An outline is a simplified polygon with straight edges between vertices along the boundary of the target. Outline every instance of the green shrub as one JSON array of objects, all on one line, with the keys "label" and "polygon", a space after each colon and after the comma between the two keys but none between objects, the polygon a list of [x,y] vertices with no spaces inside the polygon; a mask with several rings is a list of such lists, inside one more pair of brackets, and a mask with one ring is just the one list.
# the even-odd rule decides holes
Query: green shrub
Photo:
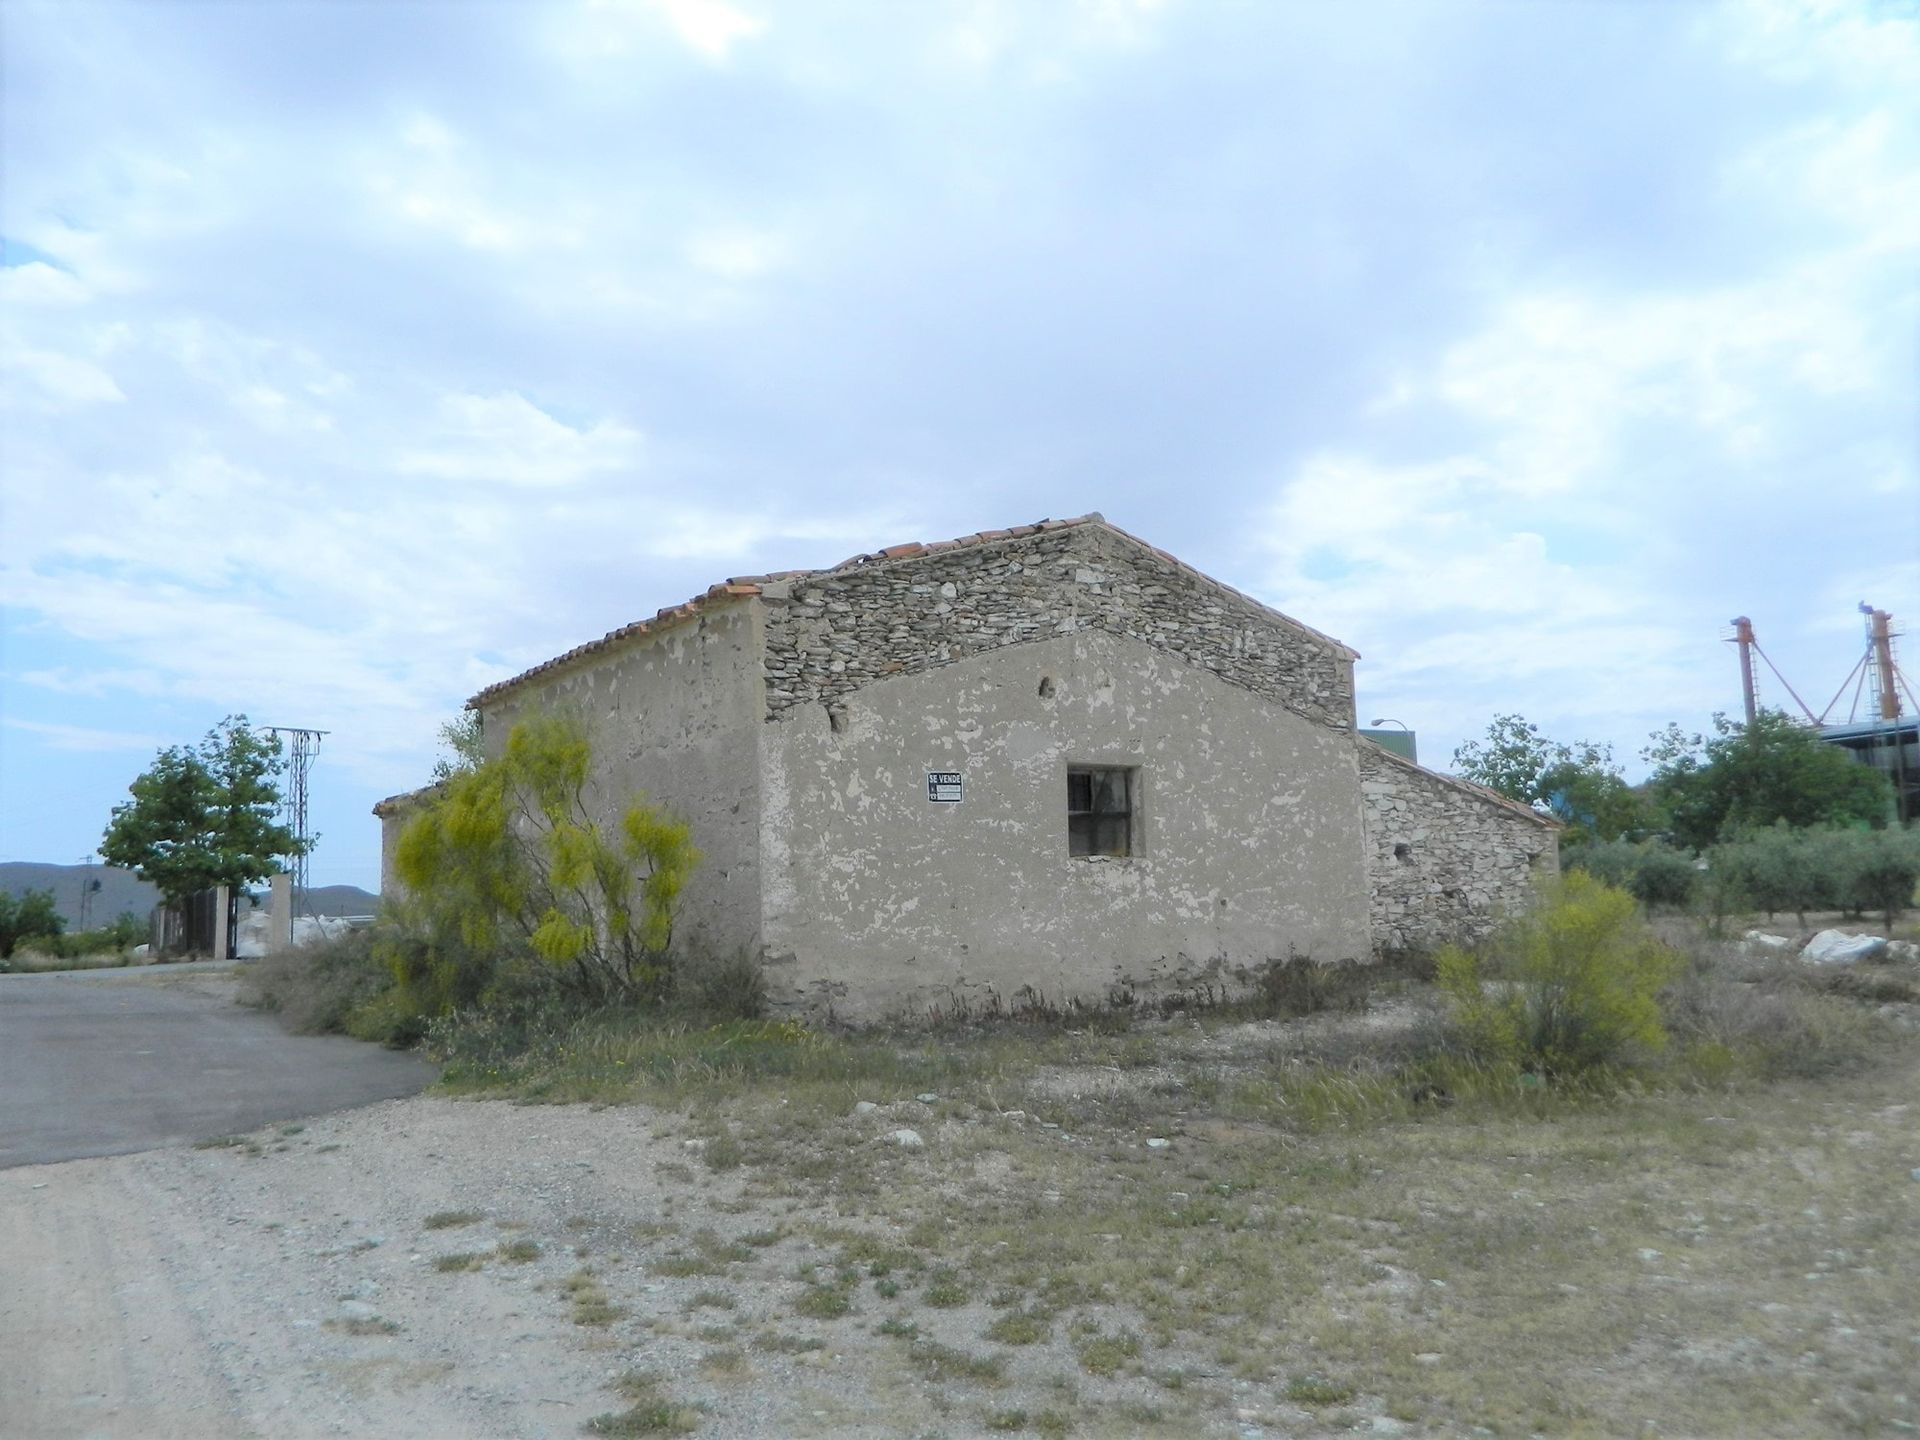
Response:
[{"label": "green shrub", "polygon": [[398,934],[385,953],[402,1001],[428,1019],[496,1000],[498,990],[550,989],[593,1002],[667,999],[674,986],[673,924],[679,897],[699,858],[686,825],[632,797],[611,828],[599,825],[587,800],[592,750],[583,725],[571,717],[539,716],[514,724],[499,757],[449,773],[436,794],[401,832],[395,866],[409,896],[393,908]]},{"label": "green shrub", "polygon": [[1878,830],[1825,827],[1793,829],[1781,824],[1740,834],[1710,851],[1710,868],[1748,903],[1772,916],[1784,910],[1795,913],[1804,927],[1810,911],[1841,910],[1854,914],[1876,912],[1891,926],[1899,913],[1914,904],[1916,883],[1920,883],[1920,834],[1896,827]]},{"label": "green shrub", "polygon": [[1666,1045],[1658,994],[1680,973],[1680,957],[1653,934],[1629,894],[1575,869],[1546,889],[1537,908],[1512,920],[1496,934],[1485,957],[1453,945],[1438,956],[1437,979],[1470,1050],[1485,1059],[1551,1075],[1573,1075],[1599,1067],[1629,1065]]},{"label": "green shrub", "polygon": [[390,976],[376,954],[372,931],[350,930],[335,937],[261,957],[242,968],[238,986],[239,1002],[277,1015],[286,1029],[296,1034],[348,1033],[353,1016],[390,987]]},{"label": "green shrub", "polygon": [[1578,869],[1609,885],[1627,891],[1650,910],[1662,907],[1685,908],[1696,899],[1701,879],[1697,865],[1687,854],[1661,842],[1616,840],[1590,843],[1568,851],[1564,860],[1569,873]]},{"label": "green shrub", "polygon": [[49,889],[35,890],[29,889],[16,899],[12,894],[0,891],[0,961],[10,957],[20,942],[38,938],[51,939],[60,936],[64,928],[64,921],[57,912],[53,892]]},{"label": "green shrub", "polygon": [[1914,904],[1916,887],[1920,882],[1920,832],[1890,827],[1886,830],[1845,832],[1839,839],[1839,866],[1843,904],[1854,913],[1878,912],[1887,927],[1891,928],[1898,914]]},{"label": "green shrub", "polygon": [[1363,1013],[1368,1007],[1370,991],[1376,977],[1372,967],[1355,961],[1322,963],[1300,958],[1269,961],[1254,977],[1254,1009],[1263,1017],[1300,1017],[1330,1011]]},{"label": "green shrub", "polygon": [[692,1012],[713,1020],[758,1019],[766,1012],[767,994],[764,972],[759,962],[749,954],[739,953],[724,959],[712,959],[687,963],[675,969],[672,998],[674,1008]]}]

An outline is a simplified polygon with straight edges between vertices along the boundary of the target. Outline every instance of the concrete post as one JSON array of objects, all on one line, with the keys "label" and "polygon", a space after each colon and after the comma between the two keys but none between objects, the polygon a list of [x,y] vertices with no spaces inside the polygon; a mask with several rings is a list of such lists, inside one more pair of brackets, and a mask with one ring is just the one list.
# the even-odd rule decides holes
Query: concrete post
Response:
[{"label": "concrete post", "polygon": [[285,871],[272,875],[270,883],[269,930],[266,945],[268,953],[276,953],[290,948],[292,943],[292,908],[291,875]]},{"label": "concrete post", "polygon": [[228,959],[229,945],[229,887],[223,885],[215,887],[214,904],[212,952],[210,958],[220,960]]}]

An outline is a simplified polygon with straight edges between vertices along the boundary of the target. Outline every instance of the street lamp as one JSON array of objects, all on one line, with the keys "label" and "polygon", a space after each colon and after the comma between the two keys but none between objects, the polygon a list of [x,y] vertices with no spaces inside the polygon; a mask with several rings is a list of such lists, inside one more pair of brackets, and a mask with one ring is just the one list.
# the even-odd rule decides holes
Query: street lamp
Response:
[{"label": "street lamp", "polygon": [[1396,719],[1386,718],[1376,718],[1370,722],[1371,726],[1376,728],[1385,725],[1397,725],[1404,730],[1411,729],[1405,723]]}]

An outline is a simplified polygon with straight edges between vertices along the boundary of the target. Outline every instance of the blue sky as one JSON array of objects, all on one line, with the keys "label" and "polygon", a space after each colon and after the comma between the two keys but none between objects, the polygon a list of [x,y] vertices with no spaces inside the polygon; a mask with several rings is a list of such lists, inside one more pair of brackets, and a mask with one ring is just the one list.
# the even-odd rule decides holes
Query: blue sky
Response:
[{"label": "blue sky", "polygon": [[194,739],[226,713],[329,730],[313,774],[316,882],[376,883],[375,799],[424,779],[438,726],[480,687],[733,574],[836,562],[863,549],[1092,510],[1361,650],[1360,711],[1412,724],[1431,763],[1504,710],[1633,756],[1650,729],[1739,706],[1725,622],[1746,612],[1789,679],[1819,707],[1859,653],[1861,599],[1920,634],[1920,101],[1920,18],[1908,3],[1330,3],[642,0],[541,4],[10,4],[0,19],[0,471],[1,475],[0,859],[77,860],[157,746]]}]

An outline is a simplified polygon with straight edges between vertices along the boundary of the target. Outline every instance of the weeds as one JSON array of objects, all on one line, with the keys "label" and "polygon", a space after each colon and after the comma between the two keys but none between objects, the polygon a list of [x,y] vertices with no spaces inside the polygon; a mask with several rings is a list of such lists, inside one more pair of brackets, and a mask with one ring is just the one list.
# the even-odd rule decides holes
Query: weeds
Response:
[{"label": "weeds", "polygon": [[448,1210],[431,1213],[422,1222],[423,1228],[430,1230],[438,1230],[468,1226],[481,1222],[485,1217],[481,1212],[469,1210]]},{"label": "weeds", "polygon": [[1030,1309],[1006,1313],[996,1318],[987,1328],[984,1338],[1010,1346],[1023,1346],[1041,1343],[1047,1339],[1051,1331],[1051,1320],[1044,1312]]},{"label": "weeds", "polygon": [[910,1362],[925,1379],[932,1381],[963,1380],[996,1385],[1004,1381],[1004,1367],[999,1358],[992,1356],[977,1356],[931,1340],[915,1339],[909,1341],[907,1354]]},{"label": "weeds", "polygon": [[629,1371],[616,1381],[614,1387],[623,1397],[633,1402],[627,1411],[600,1415],[587,1422],[586,1430],[591,1434],[622,1437],[687,1434],[696,1429],[699,1422],[699,1410],[664,1398],[660,1392],[661,1379],[647,1372]]},{"label": "weeds", "polygon": [[574,1324],[584,1327],[602,1328],[610,1325],[626,1313],[623,1308],[613,1304],[592,1271],[583,1267],[568,1278],[564,1286],[571,1302],[571,1317]]},{"label": "weeds", "polygon": [[970,1298],[968,1292],[960,1283],[956,1271],[943,1267],[932,1271],[922,1297],[926,1304],[935,1308],[954,1308],[966,1304]]},{"label": "weeds", "polygon": [[1343,1404],[1352,1399],[1355,1393],[1351,1385],[1316,1375],[1304,1375],[1291,1378],[1286,1387],[1287,1398],[1300,1405],[1311,1407],[1322,1407]]},{"label": "weeds", "polygon": [[[243,967],[237,984],[240,1003],[275,1014],[286,1029],[295,1034],[352,1033],[354,1016],[388,988],[391,982],[386,966],[375,956],[373,932],[366,930],[348,930],[337,936],[263,956]],[[391,1032],[368,1036],[377,1039],[402,1038]]]},{"label": "weeds", "polygon": [[1094,1335],[1081,1343],[1076,1351],[1081,1367],[1090,1374],[1103,1377],[1115,1374],[1141,1353],[1141,1339],[1130,1331],[1114,1335]]},{"label": "weeds", "polygon": [[815,1319],[840,1319],[853,1312],[853,1302],[847,1289],[837,1285],[810,1284],[794,1306],[796,1314]]}]

